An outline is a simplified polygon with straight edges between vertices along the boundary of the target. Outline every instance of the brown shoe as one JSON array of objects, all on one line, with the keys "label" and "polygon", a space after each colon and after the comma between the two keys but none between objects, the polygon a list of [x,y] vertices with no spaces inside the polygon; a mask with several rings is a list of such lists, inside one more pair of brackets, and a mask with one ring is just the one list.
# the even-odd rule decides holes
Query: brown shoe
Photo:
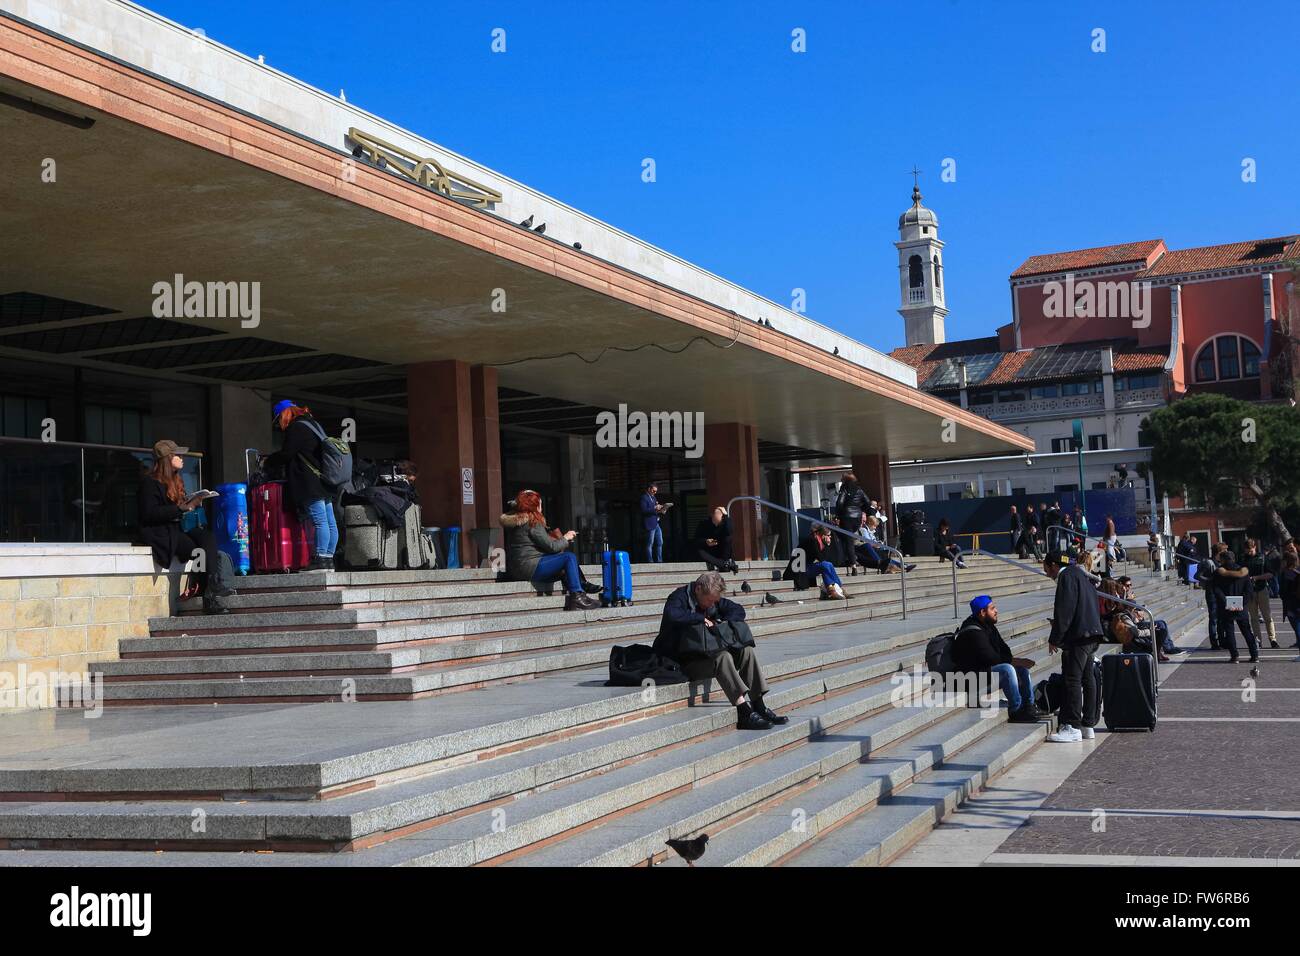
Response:
[{"label": "brown shoe", "polygon": [[566,595],[564,606],[565,611],[598,609],[601,606],[599,601],[594,600],[583,593],[571,592]]}]

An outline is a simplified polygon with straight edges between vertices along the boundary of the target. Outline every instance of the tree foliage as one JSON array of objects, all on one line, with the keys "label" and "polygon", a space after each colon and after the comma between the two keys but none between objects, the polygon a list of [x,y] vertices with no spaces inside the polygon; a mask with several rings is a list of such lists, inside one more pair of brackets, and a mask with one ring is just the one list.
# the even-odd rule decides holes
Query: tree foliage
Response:
[{"label": "tree foliage", "polygon": [[1286,403],[1269,405],[1251,403],[1216,394],[1202,393],[1178,400],[1148,416],[1141,425],[1140,442],[1152,448],[1152,469],[1159,484],[1175,491],[1184,488],[1193,495],[1204,496],[1218,506],[1229,507],[1240,505],[1244,491],[1249,491],[1260,503],[1279,538],[1291,537],[1278,512],[1300,502],[1300,411]]}]

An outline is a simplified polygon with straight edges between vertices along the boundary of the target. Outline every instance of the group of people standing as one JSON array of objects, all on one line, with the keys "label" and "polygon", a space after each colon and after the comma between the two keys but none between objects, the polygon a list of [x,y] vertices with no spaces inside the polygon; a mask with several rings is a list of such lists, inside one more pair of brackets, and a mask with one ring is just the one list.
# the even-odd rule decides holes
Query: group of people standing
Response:
[{"label": "group of people standing", "polygon": [[[186,563],[201,554],[202,560],[190,578],[196,594],[201,596],[205,614],[229,613],[224,599],[237,593],[232,586],[235,574],[230,557],[218,548],[213,533],[206,527],[183,530],[182,518],[202,505],[203,498],[189,494],[183,483],[184,456],[190,450],[164,438],[153,445],[153,462],[142,477],[138,491],[138,540],[151,548],[156,565],[166,570],[175,561]],[[322,445],[328,437],[307,408],[291,400],[281,400],[272,407],[272,425],[284,435],[281,449],[260,459],[262,466],[285,477],[288,503],[312,531],[313,556],[309,570],[333,570],[339,536],[334,504],[341,493],[323,483]]]},{"label": "group of people standing", "polygon": [[[1236,637],[1238,630],[1244,639],[1252,662],[1257,661],[1259,650],[1266,636],[1272,648],[1279,648],[1270,598],[1280,597],[1284,618],[1292,625],[1296,638],[1295,647],[1300,647],[1300,558],[1294,541],[1288,541],[1282,550],[1266,554],[1257,539],[1247,539],[1244,556],[1240,558],[1221,543],[1214,555],[1195,562],[1194,581],[1205,590],[1209,642],[1212,649],[1227,651],[1232,662],[1240,659]],[[1185,535],[1184,542],[1191,542],[1191,555],[1195,556],[1195,544]]]}]

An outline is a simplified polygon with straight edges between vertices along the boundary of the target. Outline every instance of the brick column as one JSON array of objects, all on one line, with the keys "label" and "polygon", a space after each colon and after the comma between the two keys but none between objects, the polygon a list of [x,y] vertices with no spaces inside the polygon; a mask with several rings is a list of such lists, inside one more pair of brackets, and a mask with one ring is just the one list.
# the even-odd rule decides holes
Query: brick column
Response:
[{"label": "brick column", "polygon": [[892,488],[890,480],[888,453],[879,455],[853,455],[850,461],[860,484],[870,497],[879,503],[881,511],[890,518],[886,526],[887,534],[891,537],[897,533],[892,507]]},{"label": "brick column", "polygon": [[[469,532],[476,527],[495,526],[500,512],[500,466],[495,369],[473,368],[457,360],[441,360],[407,366],[409,455],[419,467],[418,487],[425,524],[461,528],[460,553],[462,566],[476,566],[479,559]],[[465,468],[473,474],[473,502],[466,502],[462,477]]]},{"label": "brick column", "polygon": [[[474,452],[475,512],[476,528],[499,528],[499,520],[502,513],[502,468],[500,454],[501,445],[499,430],[498,375],[496,368],[475,365],[471,370],[472,418]],[[497,546],[503,546],[499,530],[495,535]]]},{"label": "brick column", "polygon": [[[760,495],[756,428],[752,426],[735,423],[706,424],[704,434],[704,469],[709,508],[725,504],[736,495]],[[761,552],[758,536],[760,527],[753,502],[739,502],[730,514],[733,528],[733,552],[737,560],[757,559]],[[693,533],[694,528],[688,528],[686,533]]]}]

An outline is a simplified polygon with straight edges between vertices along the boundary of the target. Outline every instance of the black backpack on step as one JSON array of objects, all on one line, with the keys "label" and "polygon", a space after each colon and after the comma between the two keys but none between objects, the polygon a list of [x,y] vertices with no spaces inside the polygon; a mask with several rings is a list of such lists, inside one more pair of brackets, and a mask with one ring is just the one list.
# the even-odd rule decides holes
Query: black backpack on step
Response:
[{"label": "black backpack on step", "polygon": [[609,663],[609,679],[605,686],[641,687],[647,679],[657,685],[687,682],[686,678],[677,663],[654,652],[651,646],[641,644],[611,647]]}]

